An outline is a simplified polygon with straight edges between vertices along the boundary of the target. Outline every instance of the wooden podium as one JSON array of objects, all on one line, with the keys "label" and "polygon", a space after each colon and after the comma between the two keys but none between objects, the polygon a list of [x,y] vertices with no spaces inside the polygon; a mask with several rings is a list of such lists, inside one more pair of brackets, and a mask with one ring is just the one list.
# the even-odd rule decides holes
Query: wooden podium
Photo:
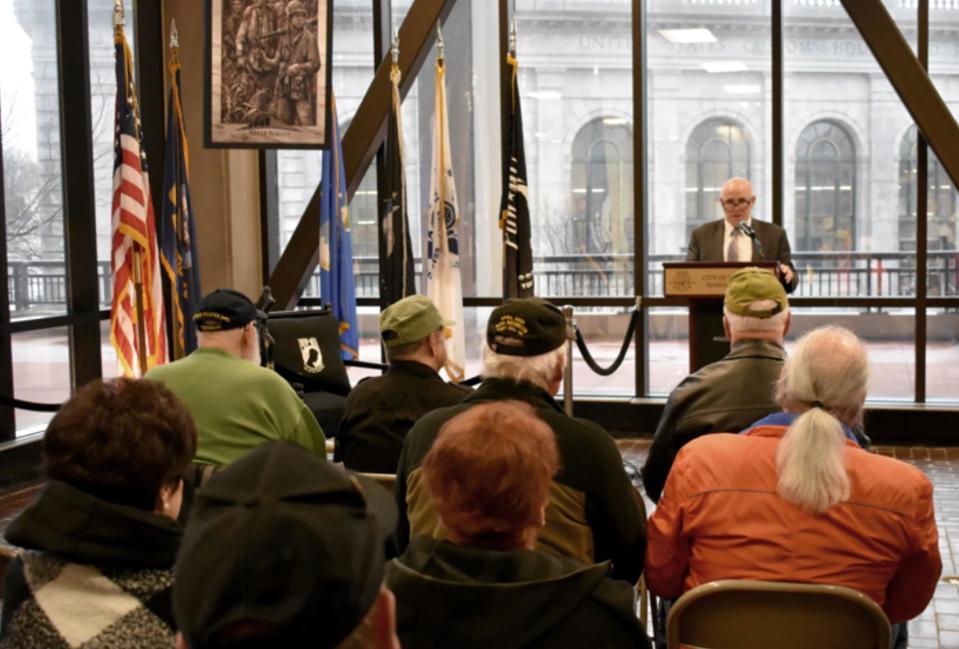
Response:
[{"label": "wooden podium", "polygon": [[721,359],[729,353],[729,341],[726,337],[723,326],[723,306],[726,283],[730,275],[742,267],[757,267],[765,269],[772,273],[776,272],[777,262],[759,261],[755,262],[686,262],[664,263],[664,293],[666,297],[679,298],[689,306],[689,319],[688,323],[690,352],[690,372],[694,372],[704,366]]}]

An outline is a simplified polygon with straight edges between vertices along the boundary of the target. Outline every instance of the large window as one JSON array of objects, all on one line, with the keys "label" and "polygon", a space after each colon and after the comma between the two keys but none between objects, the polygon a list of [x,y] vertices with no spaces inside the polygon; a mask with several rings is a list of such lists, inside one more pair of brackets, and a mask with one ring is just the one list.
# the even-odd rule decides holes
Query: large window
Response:
[{"label": "large window", "polygon": [[795,183],[796,219],[796,239],[794,243],[799,250],[826,252],[852,250],[856,248],[855,230],[856,152],[854,143],[846,128],[835,120],[817,120],[803,129],[796,146],[796,179]]},{"label": "large window", "polygon": [[687,240],[695,228],[709,221],[725,217],[719,201],[722,185],[732,177],[750,177],[751,138],[740,123],[726,118],[714,118],[699,124],[693,131],[686,145],[686,222]]},{"label": "large window", "polygon": [[[0,118],[2,124],[4,195],[11,317],[15,319],[66,313],[66,286],[64,270],[63,197],[61,172],[60,127],[56,34],[53,0],[0,2],[0,23],[5,34],[4,43],[6,65],[2,66],[0,88]],[[12,64],[16,59],[24,64]]]},{"label": "large window", "polygon": [[[927,187],[917,186],[915,130],[911,117],[839,2],[783,2],[781,25],[772,25],[773,0],[655,0],[640,5],[626,0],[514,0],[515,19],[538,295],[575,303],[580,326],[601,365],[619,349],[634,294],[643,299],[645,337],[613,377],[599,378],[574,358],[578,392],[641,396],[668,391],[684,373],[688,355],[685,306],[662,296],[661,263],[683,258],[691,228],[721,215],[715,199],[728,176],[750,177],[757,195],[756,218],[780,222],[789,234],[801,284],[794,297],[797,331],[819,324],[841,322],[863,335],[879,373],[870,398],[956,400],[954,363],[959,286],[956,187],[930,152]],[[111,0],[0,0],[0,41],[10,63],[0,69],[0,143],[3,155],[7,294],[10,305],[2,344],[11,344],[11,366],[0,369],[0,393],[41,401],[59,401],[73,389],[86,343],[100,334],[104,376],[115,372],[115,360],[97,309],[107,306],[112,183],[113,57]],[[486,316],[501,292],[502,247],[498,219],[501,184],[500,74],[503,57],[498,2],[457,2],[444,22],[453,161],[459,200],[470,374],[478,367]],[[338,0],[334,5],[333,81],[342,125],[353,119],[373,77],[373,4],[367,0]],[[430,50],[403,104],[409,214],[417,252],[422,252],[429,199],[435,56]],[[375,167],[369,167],[350,205],[364,354],[376,361],[377,228],[378,210]],[[286,151],[277,154],[277,202],[271,221],[273,253],[287,243],[320,180],[320,152]],[[959,109],[959,70],[953,45],[959,38],[959,14],[947,3],[931,3],[930,74],[948,106]],[[91,102],[61,111],[61,71],[77,60],[88,66]],[[918,42],[914,2],[882,0],[911,41]],[[126,0],[128,38],[135,49],[141,19],[158,5]],[[71,284],[98,282],[99,305],[70,306]],[[89,220],[95,256],[65,234],[78,222]],[[382,0],[398,27],[413,2]],[[67,277],[66,262],[86,253],[85,278]],[[17,411],[16,428],[43,424],[47,415]],[[93,189],[92,209],[74,201],[86,181]],[[633,26],[644,20],[643,52],[633,48]],[[91,145],[92,156],[68,156],[78,141]],[[775,44],[781,43],[782,79],[772,65]],[[915,339],[917,315],[926,314],[925,338]],[[928,212],[917,214],[916,196],[927,190]],[[926,223],[927,240],[915,241],[919,223]],[[924,366],[927,386],[910,379]],[[152,173],[162,173],[161,161],[151,158]],[[316,296],[316,282],[308,282],[305,296]],[[88,24],[62,22],[82,14]],[[634,88],[642,88],[645,103],[638,105]],[[138,79],[139,84],[160,84],[162,79]]]},{"label": "large window", "polygon": [[[676,2],[669,0],[647,2],[645,82],[646,92],[647,190],[647,295],[662,296],[662,262],[683,260],[693,228],[724,215],[717,201],[723,182],[736,175],[750,179],[757,199],[753,215],[764,220],[772,220],[771,130],[772,80],[771,73],[772,0],[748,2]],[[650,353],[651,370],[660,361]]]},{"label": "large window", "polygon": [[[905,400],[923,392],[919,381],[887,379],[891,375],[913,379],[921,357],[915,334],[922,274],[935,310],[928,309],[928,351],[955,349],[949,330],[956,292],[955,191],[934,161],[930,168],[929,254],[926,269],[916,269],[915,215],[915,138],[910,115],[839,2],[783,2],[781,25],[773,25],[774,0],[651,1],[643,4],[643,53],[633,49],[634,4],[625,0],[515,0],[509,20],[500,24],[497,3],[457,3],[444,24],[453,155],[462,224],[463,274],[471,374],[478,366],[485,316],[500,294],[502,242],[498,221],[501,180],[501,120],[499,98],[505,39],[497,27],[515,24],[537,295],[575,304],[577,318],[595,356],[610,361],[618,348],[634,295],[641,296],[645,313],[642,355],[632,351],[615,377],[601,379],[575,359],[576,387],[580,393],[645,395],[666,393],[688,370],[687,311],[683,302],[663,297],[662,263],[683,259],[692,229],[723,214],[717,202],[722,184],[733,175],[751,179],[757,197],[753,217],[781,224],[789,236],[801,284],[793,295],[797,332],[831,322],[841,322],[863,336],[878,373],[870,398]],[[429,198],[435,49],[430,49],[403,102],[408,208],[417,256],[421,256]],[[363,308],[375,309],[375,282],[366,291],[363,282],[377,275],[375,175],[371,167],[353,201],[354,242]],[[940,44],[930,52],[933,72],[947,102],[959,102],[959,70],[948,50],[959,31],[956,15],[933,6]],[[319,178],[290,152],[280,166],[281,215],[294,224]],[[338,3],[337,17],[354,16],[336,35],[338,58],[348,49],[371,53],[368,2]],[[341,97],[341,120],[350,119],[372,75],[372,59],[336,59],[336,88],[355,87],[353,104]],[[915,7],[893,0],[882,0],[911,41],[916,41]],[[949,388],[948,367],[927,357],[928,394],[940,398]],[[413,1],[389,0],[394,29],[400,26]],[[378,355],[374,323],[367,323],[365,353]],[[773,67],[774,47],[780,47],[781,72]],[[643,88],[644,104],[635,104],[635,88]],[[359,234],[363,218],[371,236]]]},{"label": "large window", "polygon": [[570,2],[552,5],[548,12],[540,0],[517,0],[517,44],[534,255],[534,272],[539,296],[616,296],[633,294],[633,165],[632,86],[628,62],[631,49],[631,14],[629,2],[593,4]]}]

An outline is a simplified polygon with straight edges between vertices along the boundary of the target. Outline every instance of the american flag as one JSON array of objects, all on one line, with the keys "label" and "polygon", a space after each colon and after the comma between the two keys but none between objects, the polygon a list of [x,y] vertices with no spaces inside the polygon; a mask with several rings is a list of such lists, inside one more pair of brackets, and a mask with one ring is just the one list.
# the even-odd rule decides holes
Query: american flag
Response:
[{"label": "american flag", "polygon": [[132,56],[120,26],[115,37],[117,84],[114,183],[112,210],[112,254],[113,292],[111,310],[111,342],[116,350],[121,374],[137,377],[153,366],[165,363],[167,359],[163,296],[158,254],[155,215],[152,205],[146,160],[141,147],[140,123],[132,74]]}]

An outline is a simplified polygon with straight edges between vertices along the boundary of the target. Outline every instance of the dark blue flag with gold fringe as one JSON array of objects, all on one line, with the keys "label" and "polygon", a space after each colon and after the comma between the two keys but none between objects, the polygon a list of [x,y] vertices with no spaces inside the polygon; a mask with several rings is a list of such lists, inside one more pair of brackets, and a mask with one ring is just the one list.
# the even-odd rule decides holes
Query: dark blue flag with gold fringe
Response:
[{"label": "dark blue flag with gold fringe", "polygon": [[343,359],[357,359],[359,350],[357,315],[349,214],[345,173],[335,102],[331,92],[330,147],[322,153],[322,173],[320,207],[320,242],[319,255],[321,300],[330,305],[333,314],[339,323],[340,345]]},{"label": "dark blue flag with gold fringe", "polygon": [[196,229],[189,188],[188,146],[184,130],[180,92],[180,67],[175,24],[172,29],[170,65],[170,91],[168,100],[162,216],[158,225],[161,264],[168,281],[169,311],[172,323],[172,358],[180,358],[192,352],[197,346],[195,330],[192,321],[196,303],[200,296],[200,279],[196,245]]}]

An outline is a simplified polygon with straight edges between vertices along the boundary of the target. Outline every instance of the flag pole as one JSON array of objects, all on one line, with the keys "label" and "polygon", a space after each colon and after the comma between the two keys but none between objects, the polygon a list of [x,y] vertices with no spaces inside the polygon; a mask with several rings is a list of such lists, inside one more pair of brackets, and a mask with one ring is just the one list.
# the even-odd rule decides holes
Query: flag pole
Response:
[{"label": "flag pole", "polygon": [[[442,79],[445,72],[445,46],[442,34],[440,22],[437,20],[437,56],[436,65],[437,67],[436,84],[445,83]],[[439,183],[438,191],[440,195],[440,206],[445,206],[445,183]],[[445,242],[446,236],[446,231],[445,226],[439,229],[442,231],[441,237]],[[445,169],[445,160],[441,158],[439,167],[441,170]],[[440,90],[436,87],[433,92],[437,92]]]},{"label": "flag pole", "polygon": [[135,290],[135,304],[137,327],[137,345],[138,361],[141,377],[146,373],[147,367],[146,332],[144,318],[144,311],[143,307],[144,293],[141,264],[141,253],[138,245],[134,244],[133,249],[134,280]]},{"label": "flag pole", "polygon": [[[144,300],[140,249],[138,245],[134,243],[133,250],[134,281],[135,289],[134,302],[137,327],[137,346],[138,362],[141,376],[145,374],[147,369],[146,335],[144,319],[143,298]],[[124,38],[125,12],[122,0],[114,0],[113,19],[115,34],[115,38]]]},{"label": "flag pole", "polygon": [[[186,355],[184,330],[186,323],[180,323],[175,306],[178,298],[177,292],[178,288],[176,279],[169,282],[169,302],[171,306],[169,315],[173,346],[173,359],[179,359]],[[169,49],[170,47],[170,59],[169,68],[171,89],[176,92],[177,84],[176,71],[179,66],[179,37],[175,19],[171,20]],[[181,203],[179,186],[174,186],[174,194],[177,200],[173,210],[174,228],[178,240],[182,240],[183,232],[183,220],[180,213]],[[177,252],[173,260],[177,267],[172,270],[179,275],[181,262]],[[169,110],[177,110],[176,106],[171,106]]]}]

